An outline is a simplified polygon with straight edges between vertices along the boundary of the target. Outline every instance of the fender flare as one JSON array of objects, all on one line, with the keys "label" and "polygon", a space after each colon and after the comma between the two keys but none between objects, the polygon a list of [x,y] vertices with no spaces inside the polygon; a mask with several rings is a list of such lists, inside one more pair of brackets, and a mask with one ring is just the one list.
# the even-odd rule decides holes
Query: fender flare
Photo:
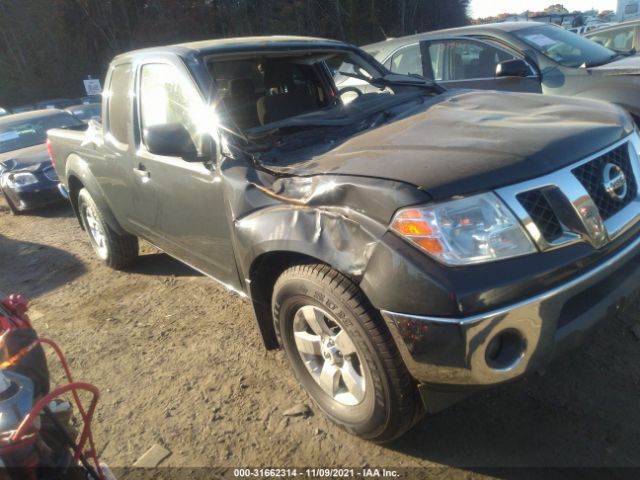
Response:
[{"label": "fender flare", "polygon": [[342,273],[359,282],[363,275],[368,262],[381,237],[386,232],[386,227],[365,216],[354,211],[342,208],[318,208],[280,205],[261,210],[236,221],[236,236],[240,268],[245,278],[250,278],[252,268],[257,259],[268,253],[279,252],[301,255],[316,259],[331,266]]},{"label": "fender flare", "polygon": [[77,196],[79,189],[76,191],[72,189],[73,178],[80,184],[81,188],[85,188],[89,193],[99,209],[110,228],[120,235],[124,235],[128,234],[116,219],[103,191],[94,175],[91,171],[87,162],[83,158],[76,154],[71,154],[67,159],[65,176],[70,197],[71,202],[79,220],[79,212],[77,208]]},{"label": "fender flare", "polygon": [[273,285],[281,273],[291,266],[307,261],[324,263],[339,271],[359,284],[367,264],[386,228],[367,217],[352,210],[335,208],[316,208],[287,205],[276,205],[253,213],[235,222],[237,256],[239,269],[250,294],[256,321],[264,343],[267,349],[278,348],[279,344],[271,313],[271,297]]}]

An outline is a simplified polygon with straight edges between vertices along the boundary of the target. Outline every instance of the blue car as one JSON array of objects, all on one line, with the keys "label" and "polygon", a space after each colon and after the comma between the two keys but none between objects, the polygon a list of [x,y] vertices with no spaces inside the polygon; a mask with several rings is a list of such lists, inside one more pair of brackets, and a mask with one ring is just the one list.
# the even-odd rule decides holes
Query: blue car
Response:
[{"label": "blue car", "polygon": [[84,124],[78,119],[67,112],[56,110],[41,110],[20,114],[10,115],[0,118],[0,189],[12,213],[17,215],[25,211],[45,206],[64,199],[58,189],[59,181],[47,151],[46,138],[46,131],[53,128],[83,128]]}]

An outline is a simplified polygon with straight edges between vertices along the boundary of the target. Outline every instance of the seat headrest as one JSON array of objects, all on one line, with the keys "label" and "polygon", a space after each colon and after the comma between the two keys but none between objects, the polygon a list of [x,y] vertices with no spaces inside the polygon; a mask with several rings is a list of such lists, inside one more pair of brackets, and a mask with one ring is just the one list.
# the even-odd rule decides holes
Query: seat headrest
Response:
[{"label": "seat headrest", "polygon": [[264,74],[264,84],[265,88],[271,88],[292,87],[294,86],[293,75],[293,64],[286,61],[278,60],[269,62],[265,65]]},{"label": "seat headrest", "polygon": [[238,78],[230,81],[229,89],[231,98],[235,99],[246,98],[255,96],[255,87],[253,81],[249,78]]}]

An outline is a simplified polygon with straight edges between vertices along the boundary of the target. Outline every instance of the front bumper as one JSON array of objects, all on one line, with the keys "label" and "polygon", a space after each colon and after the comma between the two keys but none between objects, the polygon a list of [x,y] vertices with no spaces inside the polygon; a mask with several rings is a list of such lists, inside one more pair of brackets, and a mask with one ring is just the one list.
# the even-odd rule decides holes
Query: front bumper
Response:
[{"label": "front bumper", "polygon": [[15,206],[21,211],[31,210],[43,207],[54,203],[61,202],[65,200],[58,188],[58,183],[40,183],[20,188],[15,188],[5,187],[4,191]]},{"label": "front bumper", "polygon": [[515,304],[489,312],[462,318],[447,318],[410,315],[381,310],[409,371],[420,382],[436,388],[440,386],[453,387],[488,386],[508,381],[544,367],[559,351],[579,345],[593,329],[607,320],[617,311],[640,294],[640,238],[636,238],[607,259],[585,273],[552,289]]}]

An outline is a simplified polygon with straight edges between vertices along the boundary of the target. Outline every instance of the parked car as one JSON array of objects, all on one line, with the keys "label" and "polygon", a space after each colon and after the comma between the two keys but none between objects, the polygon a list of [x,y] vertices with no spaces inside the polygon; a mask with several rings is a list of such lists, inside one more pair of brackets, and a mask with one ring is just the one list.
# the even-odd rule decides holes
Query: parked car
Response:
[{"label": "parked car", "polygon": [[551,95],[576,96],[613,102],[627,109],[640,126],[640,91],[638,81],[640,73],[640,57],[624,55],[553,25],[531,22],[509,22],[450,29],[405,37],[362,47],[393,72],[423,75],[449,88],[471,88],[540,93]]},{"label": "parked car", "polygon": [[78,99],[57,98],[39,102],[35,104],[35,109],[64,109],[71,106],[80,104],[80,100]]},{"label": "parked car", "polygon": [[0,119],[0,190],[4,196],[12,213],[17,215],[24,211],[46,206],[51,203],[64,200],[58,189],[59,182],[55,171],[51,164],[47,151],[46,140],[46,131],[51,128],[79,128],[84,124],[71,114],[57,110],[42,110],[32,112],[10,115]]},{"label": "parked car", "polygon": [[27,112],[32,111],[35,109],[33,105],[19,105],[21,106],[12,107],[11,112],[15,114],[19,113],[23,113]]},{"label": "parked car", "polygon": [[84,105],[91,104],[100,104],[102,101],[102,97],[101,93],[96,95],[91,95],[79,98],[79,103]]},{"label": "parked car", "polygon": [[102,107],[100,103],[93,104],[86,104],[73,106],[66,109],[65,110],[73,115],[85,123],[88,123],[89,120],[94,119],[100,121],[101,119]]},{"label": "parked car", "polygon": [[[250,300],[266,348],[282,347],[297,378],[321,411],[345,430],[371,440],[388,441],[405,432],[425,411],[435,412],[473,392],[514,379],[547,366],[556,353],[579,344],[616,309],[639,294],[640,238],[640,137],[628,113],[613,104],[576,98],[479,91],[447,91],[425,79],[391,73],[358,48],[337,41],[299,37],[261,37],[206,41],[137,51],[116,56],[109,68],[102,124],[91,123],[85,131],[49,130],[51,153],[63,186],[97,256],[108,266],[122,270],[138,257],[138,238],[143,238]],[[346,105],[333,80],[335,72],[367,82],[377,92],[363,93]],[[240,318],[234,328],[247,328]]]},{"label": "parked car", "polygon": [[585,35],[586,33],[597,29],[600,28],[600,25],[583,25],[583,26],[568,28],[567,27],[567,31],[580,35]]},{"label": "parked car", "polygon": [[629,53],[635,54],[640,43],[640,19],[611,26],[587,33],[585,36],[591,40],[604,46],[616,52]]}]

